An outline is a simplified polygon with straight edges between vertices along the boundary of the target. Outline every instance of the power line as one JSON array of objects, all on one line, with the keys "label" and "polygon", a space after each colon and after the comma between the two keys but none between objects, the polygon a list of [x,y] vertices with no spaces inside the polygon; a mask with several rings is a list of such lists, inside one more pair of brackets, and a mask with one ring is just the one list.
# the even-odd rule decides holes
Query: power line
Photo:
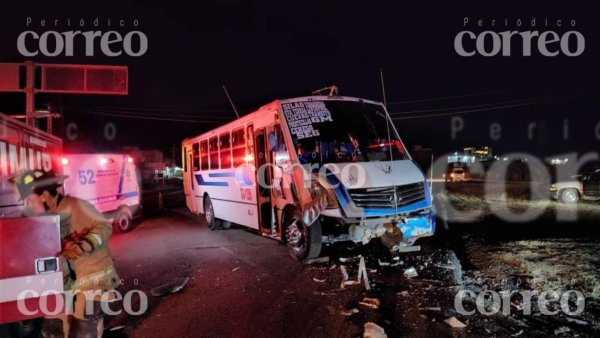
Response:
[{"label": "power line", "polygon": [[444,111],[456,109],[467,109],[474,108],[487,107],[497,105],[509,104],[516,103],[529,102],[535,100],[530,98],[528,99],[523,99],[504,101],[497,102],[484,104],[465,106],[454,107],[438,108],[430,109],[416,110],[400,112],[391,112],[390,115],[394,115],[411,114],[416,113],[431,112]]},{"label": "power line", "polygon": [[85,110],[81,111],[81,113],[113,117],[122,118],[135,119],[144,120],[167,121],[177,122],[196,123],[213,124],[215,123],[220,124],[224,122],[218,121],[211,121],[195,120],[185,119],[165,118],[157,117],[141,116],[121,114],[114,114],[110,113],[93,111],[89,110]]},{"label": "power line", "polygon": [[166,115],[171,117],[178,118],[184,118],[182,119],[199,117],[209,119],[222,119],[223,121],[227,121],[231,120],[231,117],[225,116],[208,116],[192,115],[172,114],[167,111],[161,113],[157,112],[144,112],[128,111],[112,109],[104,109],[91,107],[86,110],[107,113],[118,113],[134,115],[152,117],[156,116],[161,117]]},{"label": "power line", "polygon": [[97,106],[94,108],[105,109],[130,110],[135,111],[163,112],[186,112],[195,113],[199,112],[208,113],[230,113],[230,110],[220,109],[195,109],[191,108],[181,109],[163,108],[141,107],[119,107]]},{"label": "power line", "polygon": [[474,112],[487,111],[502,109],[532,105],[537,103],[536,101],[526,102],[526,103],[498,106],[491,107],[478,109],[459,111],[449,112],[450,113],[431,114],[414,116],[392,117],[393,120],[401,120],[421,118],[435,117],[452,115],[456,115],[470,113]]},{"label": "power line", "polygon": [[490,91],[488,92],[484,92],[467,94],[450,96],[431,98],[418,99],[405,101],[397,101],[388,103],[388,105],[396,105],[412,103],[425,102],[440,101],[450,99],[470,97],[487,95],[500,93],[503,91]]}]

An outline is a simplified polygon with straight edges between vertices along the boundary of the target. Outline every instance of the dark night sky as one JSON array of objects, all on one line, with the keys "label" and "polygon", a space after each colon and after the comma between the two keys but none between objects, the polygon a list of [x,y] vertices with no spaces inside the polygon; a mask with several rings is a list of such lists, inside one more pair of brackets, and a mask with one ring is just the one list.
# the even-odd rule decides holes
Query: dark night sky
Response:
[{"label": "dark night sky", "polygon": [[[76,144],[66,143],[67,148],[88,146],[107,150],[124,144],[166,148],[210,128],[211,124],[138,120],[89,114],[103,106],[103,111],[163,112],[165,116],[198,114],[196,118],[222,120],[234,116],[220,85],[226,84],[241,112],[248,112],[274,99],[305,95],[316,89],[333,84],[339,87],[342,95],[381,100],[379,68],[383,67],[388,102],[397,102],[456,96],[460,97],[389,105],[390,112],[429,111],[411,115],[444,114],[457,110],[451,107],[466,107],[535,98],[535,105],[463,114],[465,129],[456,140],[450,139],[450,115],[400,120],[396,123],[406,143],[432,146],[438,153],[486,143],[499,152],[524,151],[542,155],[599,149],[594,129],[600,121],[598,98],[600,87],[598,79],[600,24],[594,7],[565,1],[557,5],[544,2],[477,4],[392,2],[326,1],[280,1],[271,3],[221,0],[217,1],[199,1],[194,8],[179,2],[105,1],[96,6],[73,5],[63,1],[29,2],[25,5],[5,4],[0,17],[0,62],[23,62],[16,46],[17,36],[26,29],[26,18],[31,17],[35,22],[29,29],[40,33],[47,30],[66,31],[75,29],[61,24],[57,27],[39,27],[39,20],[71,19],[73,23],[83,18],[88,22],[81,30],[112,30],[105,23],[106,19],[127,20],[127,27],[115,29],[124,34],[135,29],[130,22],[140,20],[139,29],[149,37],[149,51],[141,57],[82,56],[82,46],[75,44],[79,57],[33,57],[36,62],[128,65],[130,74],[129,96],[38,95],[37,106],[47,103],[66,109],[62,126],[75,121],[80,127],[81,137]],[[585,35],[586,51],[579,57],[543,57],[536,53],[530,57],[522,57],[520,48],[514,47],[510,57],[460,57],[453,48],[454,37],[461,31],[464,17],[488,20],[488,27],[467,26],[476,34],[488,28],[498,32],[509,30],[554,30],[560,35],[570,29],[553,25],[542,27],[543,20],[576,20],[576,30]],[[22,95],[1,94],[0,111],[7,113],[22,113]],[[109,122],[117,124],[117,140],[109,141],[102,139],[102,126]],[[498,141],[490,140],[489,129],[493,121],[502,124],[502,138]],[[527,139],[527,124],[537,122],[540,129],[532,141]],[[569,119],[570,137],[566,142],[560,138],[564,118]],[[489,20],[512,20],[508,28],[489,27]],[[519,17],[528,22],[535,17],[539,26],[532,29],[527,22],[520,28],[513,22]],[[102,23],[97,29],[90,24],[97,16]]]}]

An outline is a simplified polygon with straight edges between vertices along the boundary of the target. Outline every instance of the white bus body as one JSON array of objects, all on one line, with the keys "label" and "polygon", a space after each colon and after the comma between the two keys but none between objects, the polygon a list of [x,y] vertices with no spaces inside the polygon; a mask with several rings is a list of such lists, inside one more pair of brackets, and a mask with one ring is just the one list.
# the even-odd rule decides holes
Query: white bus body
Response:
[{"label": "white bus body", "polygon": [[235,223],[258,230],[260,234],[284,241],[294,256],[300,259],[317,257],[323,242],[350,240],[359,243],[366,243],[377,236],[395,248],[412,245],[417,238],[434,235],[435,217],[430,190],[424,175],[405,149],[385,108],[381,103],[355,98],[336,96],[312,96],[275,101],[228,124],[182,142],[185,193],[187,206],[193,213],[204,214],[210,227],[216,227],[219,221],[226,225]]},{"label": "white bus body", "polygon": [[64,190],[65,194],[83,199],[91,203],[108,218],[113,221],[116,230],[122,232],[129,231],[132,227],[132,220],[141,214],[141,194],[137,170],[133,158],[127,155],[110,153],[111,154],[82,154],[64,155],[61,160],[64,174],[69,176],[64,182]]}]

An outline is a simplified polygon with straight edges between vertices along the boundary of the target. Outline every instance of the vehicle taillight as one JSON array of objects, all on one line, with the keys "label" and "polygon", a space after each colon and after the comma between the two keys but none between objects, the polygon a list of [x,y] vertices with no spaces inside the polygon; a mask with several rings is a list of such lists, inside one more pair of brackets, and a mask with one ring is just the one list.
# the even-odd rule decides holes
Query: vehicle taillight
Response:
[{"label": "vehicle taillight", "polygon": [[64,165],[68,165],[69,161],[68,159],[63,157],[62,159],[61,157],[61,164]]},{"label": "vehicle taillight", "polygon": [[105,158],[101,158],[100,161],[100,165],[106,165],[108,162],[109,161]]},{"label": "vehicle taillight", "polygon": [[128,157],[127,160],[128,163],[133,163],[134,161],[132,157]]}]

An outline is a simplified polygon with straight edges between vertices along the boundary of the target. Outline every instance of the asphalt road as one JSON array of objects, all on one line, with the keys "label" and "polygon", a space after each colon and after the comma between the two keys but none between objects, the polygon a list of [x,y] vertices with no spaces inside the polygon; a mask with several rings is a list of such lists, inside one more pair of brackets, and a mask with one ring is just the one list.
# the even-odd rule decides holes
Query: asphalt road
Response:
[{"label": "asphalt road", "polygon": [[[381,326],[389,337],[489,337],[541,337],[554,336],[591,337],[600,335],[600,305],[593,291],[599,279],[600,263],[596,257],[600,247],[597,232],[561,232],[549,237],[542,231],[554,225],[543,219],[531,224],[531,231],[519,232],[523,225],[512,225],[511,231],[497,231],[507,224],[490,217],[471,224],[450,223],[450,231],[439,230],[438,236],[424,244],[422,252],[405,254],[394,260],[376,243],[358,248],[341,245],[326,248],[324,254],[330,258],[329,263],[303,265],[290,256],[283,245],[242,228],[210,231],[201,217],[190,214],[185,208],[166,209],[142,221],[132,232],[112,236],[110,245],[120,275],[124,282],[120,289],[122,293],[135,289],[143,291],[148,296],[148,310],[140,316],[123,314],[108,318],[106,337],[362,337],[365,323],[372,322]],[[518,299],[511,299],[509,315],[462,315],[455,310],[454,301],[458,290],[470,290],[478,293],[484,290],[542,290],[547,287],[570,288],[575,286],[586,292],[586,310],[578,316],[544,316],[534,311],[534,315],[524,315]],[[340,264],[345,266],[351,279],[357,278],[358,255],[365,257],[371,290],[366,290],[363,284],[341,287],[342,275]],[[188,277],[190,282],[179,292],[158,297],[150,295],[153,288]],[[377,310],[360,304],[364,297],[376,298],[381,302]],[[466,325],[465,329],[451,328],[444,320],[455,317]],[[541,278],[555,282],[571,277],[570,283],[539,283]],[[409,278],[403,274],[410,268],[415,268],[418,276]],[[552,276],[544,274],[546,267],[555,267]]]}]

